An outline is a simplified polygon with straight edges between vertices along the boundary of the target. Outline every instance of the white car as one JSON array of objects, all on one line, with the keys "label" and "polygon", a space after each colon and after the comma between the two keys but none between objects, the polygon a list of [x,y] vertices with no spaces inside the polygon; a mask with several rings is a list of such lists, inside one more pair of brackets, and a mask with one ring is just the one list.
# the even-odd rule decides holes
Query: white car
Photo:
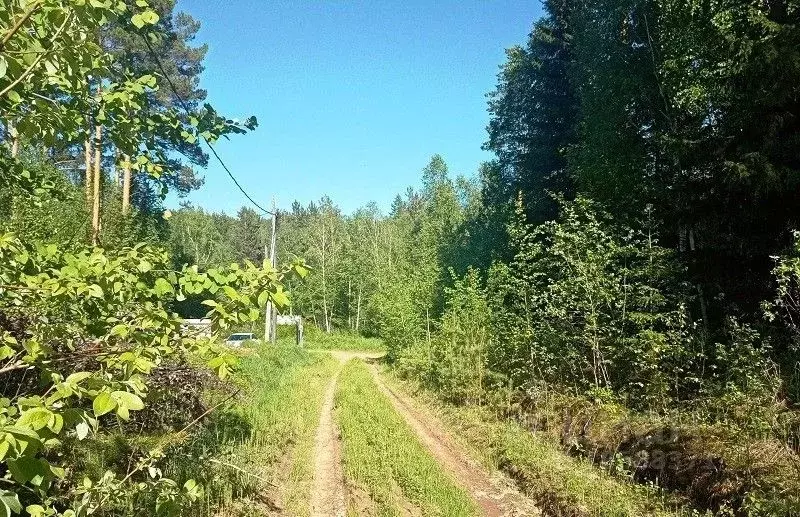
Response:
[{"label": "white car", "polygon": [[239,348],[246,341],[255,339],[254,334],[250,333],[234,333],[228,337],[225,341],[225,345],[232,347]]}]

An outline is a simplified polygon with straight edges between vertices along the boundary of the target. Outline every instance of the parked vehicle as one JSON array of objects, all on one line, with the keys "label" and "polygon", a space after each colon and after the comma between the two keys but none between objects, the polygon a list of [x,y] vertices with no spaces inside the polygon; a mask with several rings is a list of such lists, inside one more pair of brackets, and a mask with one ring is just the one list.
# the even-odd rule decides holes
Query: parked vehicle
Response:
[{"label": "parked vehicle", "polygon": [[250,333],[234,333],[228,337],[225,341],[225,345],[236,348],[240,347],[247,341],[255,339],[254,334]]}]

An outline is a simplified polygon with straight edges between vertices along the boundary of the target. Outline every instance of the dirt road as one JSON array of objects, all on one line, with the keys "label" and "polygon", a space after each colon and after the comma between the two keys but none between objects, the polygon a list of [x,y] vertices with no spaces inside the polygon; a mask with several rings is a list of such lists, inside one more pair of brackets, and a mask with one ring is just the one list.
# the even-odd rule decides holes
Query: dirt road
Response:
[{"label": "dirt road", "polygon": [[365,353],[341,351],[330,351],[331,355],[339,361],[340,365],[326,388],[317,433],[315,438],[313,482],[311,496],[311,517],[344,517],[346,513],[346,492],[342,468],[339,433],[333,418],[334,400],[338,378],[343,365],[352,358],[373,359],[382,355]]},{"label": "dirt road", "polygon": [[542,513],[532,502],[518,491],[512,481],[498,472],[490,473],[475,461],[450,437],[437,417],[430,412],[418,406],[407,396],[389,387],[381,378],[377,368],[372,366],[374,378],[381,391],[389,400],[395,409],[406,421],[420,440],[437,460],[472,497],[487,517],[538,516]]},{"label": "dirt road", "polygon": [[[371,368],[378,387],[413,430],[421,442],[457,483],[467,490],[486,517],[507,517],[540,516],[540,512],[533,503],[516,489],[511,481],[498,472],[489,472],[476,462],[448,435],[443,425],[435,415],[414,403],[410,397],[388,386],[381,377],[377,367],[373,364]],[[328,386],[322,408],[315,444],[314,477],[311,498],[311,517],[344,517],[346,513],[346,487],[342,471],[339,436],[333,416],[335,394],[338,376],[344,363],[355,357],[372,363],[382,354],[342,351],[330,351],[331,355],[339,361],[340,366]]]},{"label": "dirt road", "polygon": [[[346,501],[344,481],[342,472],[339,437],[333,418],[334,397],[339,373],[341,369],[341,364],[326,388],[325,394],[315,441],[314,458],[314,472],[311,499],[311,517],[344,517],[346,512]],[[340,363],[346,362],[340,358]]]}]

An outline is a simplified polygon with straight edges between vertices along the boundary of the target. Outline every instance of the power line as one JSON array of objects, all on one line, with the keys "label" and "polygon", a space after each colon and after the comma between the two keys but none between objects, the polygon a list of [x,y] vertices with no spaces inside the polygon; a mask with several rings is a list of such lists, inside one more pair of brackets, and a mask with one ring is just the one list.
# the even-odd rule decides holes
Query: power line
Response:
[{"label": "power line", "polygon": [[[201,137],[211,151],[214,156],[237,187],[242,193],[252,204],[263,212],[270,215],[275,215],[273,211],[267,210],[258,204],[244,189],[235,177],[214,148],[209,140],[205,136],[201,135]],[[164,67],[160,59],[152,47],[146,35],[143,34],[142,37],[150,53],[167,82],[172,92],[175,96],[181,106],[188,115],[192,111],[177,91],[177,89],[171,80]]]}]

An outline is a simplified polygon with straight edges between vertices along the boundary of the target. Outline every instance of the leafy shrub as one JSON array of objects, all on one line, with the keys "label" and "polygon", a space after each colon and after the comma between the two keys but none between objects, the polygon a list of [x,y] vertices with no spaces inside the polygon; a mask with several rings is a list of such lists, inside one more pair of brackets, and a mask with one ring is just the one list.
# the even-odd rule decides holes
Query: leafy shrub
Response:
[{"label": "leafy shrub", "polygon": [[484,292],[476,270],[470,269],[462,279],[454,278],[453,287],[445,289],[446,301],[445,311],[437,325],[436,332],[427,340],[406,349],[400,359],[398,367],[401,372],[418,377],[427,386],[438,391],[449,400],[462,403],[481,403],[485,394],[487,381],[491,383],[491,374],[486,367],[486,356],[490,340],[489,311]]},{"label": "leafy shrub", "polygon": [[682,383],[694,362],[682,346],[687,333],[684,286],[673,281],[680,268],[670,252],[658,246],[654,235],[619,227],[595,203],[583,198],[570,202],[562,200],[560,219],[534,227],[526,223],[521,198],[517,205],[516,218],[508,230],[516,251],[515,257],[508,265],[496,264],[490,272],[489,289],[495,340],[490,360],[491,367],[510,376],[516,386],[540,380],[581,389],[607,387],[641,402],[660,403],[671,397],[681,396],[686,387]]},{"label": "leafy shrub", "polygon": [[[171,302],[188,294],[206,293],[218,299],[205,301],[216,329],[259,318],[267,299],[282,307],[288,302],[279,282],[286,272],[249,264],[201,273],[195,268],[171,271],[167,253],[143,245],[111,251],[94,248],[68,253],[53,245],[25,245],[11,234],[0,233],[0,358],[0,374],[24,373],[39,382],[18,384],[16,391],[0,401],[0,461],[10,474],[1,497],[11,509],[27,506],[31,515],[52,515],[56,508],[71,508],[70,515],[85,515],[129,501],[138,490],[152,492],[161,510],[178,511],[181,505],[197,499],[203,491],[193,481],[182,488],[160,474],[157,464],[166,451],[161,444],[130,460],[125,474],[107,471],[98,479],[70,479],[71,471],[59,463],[64,441],[83,441],[99,431],[104,424],[129,421],[132,412],[142,411],[148,396],[149,379],[159,367],[188,357],[226,377],[235,363],[235,357],[215,347],[215,338],[186,335],[181,329],[181,319],[167,309]],[[136,483],[132,482],[136,473],[148,473]]]}]

